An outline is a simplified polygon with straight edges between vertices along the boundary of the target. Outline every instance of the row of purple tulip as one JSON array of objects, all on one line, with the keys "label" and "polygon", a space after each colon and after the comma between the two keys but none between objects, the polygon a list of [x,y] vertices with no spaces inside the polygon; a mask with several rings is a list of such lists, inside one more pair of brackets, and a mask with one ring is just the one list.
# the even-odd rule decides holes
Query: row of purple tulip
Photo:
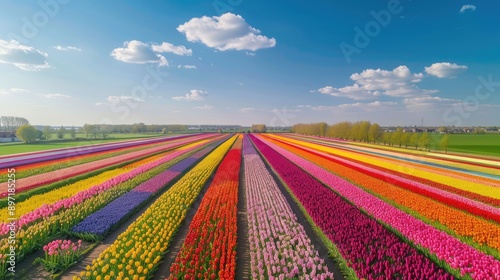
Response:
[{"label": "row of purple tulip", "polygon": [[38,152],[13,156],[8,156],[0,157],[0,169],[9,168],[56,159],[73,157],[76,156],[80,156],[100,152],[146,144],[151,144],[181,139],[183,138],[192,137],[192,135],[177,135],[179,136],[166,137],[141,140],[135,140],[116,143],[111,143],[92,145],[73,148],[68,148],[57,150]]},{"label": "row of purple tulip", "polygon": [[315,223],[336,246],[347,263],[357,274],[359,278],[372,279],[395,279],[399,278],[412,279],[453,279],[453,276],[449,274],[408,244],[399,239],[396,235],[359,210],[356,206],[352,205],[323,185],[311,175],[305,172],[282,155],[255,137],[251,136],[256,146],[304,207]]},{"label": "row of purple tulip", "polygon": [[398,209],[378,198],[364,191],[358,187],[336,176],[324,169],[285,149],[276,145],[266,141],[267,145],[324,183],[357,206],[365,211],[376,219],[389,225],[414,243],[428,249],[430,253],[434,254],[440,259],[448,263],[451,268],[460,270],[462,275],[470,274],[473,279],[497,279],[500,274],[500,262],[492,256],[478,250],[445,233],[429,225]]},{"label": "row of purple tulip", "polygon": [[[197,158],[191,156],[179,162],[172,166],[167,170],[139,185],[129,192],[115,200],[100,210],[89,216],[72,228],[72,231],[78,233],[88,233],[98,235],[104,235],[117,224],[129,215],[133,211],[181,173],[192,165],[201,157],[205,155],[214,148],[214,144],[211,145],[195,153]],[[189,151],[190,149],[181,151]]]},{"label": "row of purple tulip", "polygon": [[[17,221],[17,226],[22,227],[42,218],[50,216],[62,209],[66,209],[85,200],[128,180],[155,167],[167,162],[198,147],[196,146],[188,149],[176,151],[160,159],[145,165],[139,167],[108,180],[100,184],[80,192],[73,196],[56,202],[52,204],[45,204],[31,212],[20,217]],[[6,222],[0,224],[0,236],[9,232],[9,224]]]},{"label": "row of purple tulip", "polygon": [[[368,174],[380,174],[387,181],[393,182],[397,185],[404,186],[410,186],[416,191],[423,191],[427,193],[436,195],[436,196],[445,198],[452,202],[457,202],[466,206],[458,208],[460,209],[475,214],[472,210],[477,210],[491,215],[481,215],[485,219],[491,218],[497,221],[500,214],[500,209],[496,207],[460,195],[436,188],[393,174],[382,172],[374,168],[339,157],[322,152],[314,151],[314,152],[330,158],[346,166],[361,170]],[[308,151],[312,151],[312,148],[302,147],[301,148]]]},{"label": "row of purple tulip", "polygon": [[320,257],[306,233],[281,192],[247,137],[245,137],[243,147],[246,189],[247,214],[249,227],[248,236],[250,246],[251,266],[251,274],[253,279],[257,279],[261,276],[270,279],[288,279],[303,278],[307,275],[313,279],[333,279],[333,275]]}]

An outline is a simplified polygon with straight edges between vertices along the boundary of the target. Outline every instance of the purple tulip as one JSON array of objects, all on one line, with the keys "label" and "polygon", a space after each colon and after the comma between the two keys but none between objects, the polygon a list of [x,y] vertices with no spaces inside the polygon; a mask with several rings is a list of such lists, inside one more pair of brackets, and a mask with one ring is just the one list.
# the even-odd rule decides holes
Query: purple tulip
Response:
[{"label": "purple tulip", "polygon": [[355,271],[360,278],[374,279],[378,278],[389,279],[397,278],[401,275],[409,279],[429,279],[433,277],[437,279],[452,279],[454,278],[408,244],[399,239],[396,235],[368,216],[363,213],[355,206],[346,201],[323,185],[310,174],[303,170],[259,139],[252,135],[252,139],[259,150],[301,203],[316,224],[337,247],[349,266]]},{"label": "purple tulip", "polygon": [[435,254],[438,258],[447,262],[452,268],[460,270],[462,274],[470,274],[473,279],[497,279],[500,274],[500,262],[492,256],[480,251],[441,231],[396,208],[380,199],[368,193],[356,186],[334,175],[328,171],[283,148],[266,141],[267,145],[271,148],[308,172],[325,184],[378,220],[387,224],[402,234],[414,243],[428,249],[430,253]]}]

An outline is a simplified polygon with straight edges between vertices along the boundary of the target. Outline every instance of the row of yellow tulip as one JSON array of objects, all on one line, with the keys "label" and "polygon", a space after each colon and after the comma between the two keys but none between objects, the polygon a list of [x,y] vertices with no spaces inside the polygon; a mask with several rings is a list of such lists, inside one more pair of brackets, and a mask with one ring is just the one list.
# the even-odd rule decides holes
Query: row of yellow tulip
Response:
[{"label": "row of yellow tulip", "polygon": [[[173,151],[167,152],[140,160],[122,167],[117,168],[104,172],[100,174],[65,186],[42,194],[36,195],[16,204],[16,215],[20,217],[29,213],[45,205],[50,207],[51,204],[73,196],[79,192],[86,190],[92,187],[103,183],[121,174],[151,162],[153,162],[164,157]],[[6,222],[9,217],[9,212],[0,210],[0,222]]]},{"label": "row of yellow tulip", "polygon": [[175,184],[152,204],[126,231],[119,235],[113,244],[100,254],[98,258],[93,260],[92,265],[87,266],[86,270],[81,272],[81,277],[85,279],[123,279],[127,277],[131,279],[147,279],[158,264],[166,250],[172,237],[185,216],[188,209],[196,198],[208,179],[234,142],[236,135],[222,144],[188,172]]},{"label": "row of yellow tulip", "polygon": [[[436,201],[419,194],[403,189],[379,179],[374,178],[361,172],[330,161],[321,156],[312,154],[294,147],[288,146],[274,140],[269,141],[288,150],[312,162],[333,173],[345,178],[369,191],[397,205],[403,206],[406,211],[410,210],[410,214],[417,213],[423,217],[433,222],[437,222],[445,226],[450,230],[463,239],[472,239],[476,244],[485,245],[496,250],[500,251],[500,225],[494,222],[485,220]],[[307,145],[305,142],[300,145]]]},{"label": "row of yellow tulip", "polygon": [[[175,164],[198,151],[200,149],[195,149],[162,164],[148,171],[139,174],[130,179],[118,184],[114,187],[106,190],[100,191],[98,195],[94,195],[66,209],[62,209],[58,212],[43,219],[39,219],[28,226],[18,229],[16,233],[16,242],[14,245],[16,253],[16,261],[20,262],[27,256],[58,235],[62,232],[69,231],[72,227],[80,222],[88,216],[129,191],[140,184],[161,173]],[[12,246],[6,237],[0,240],[0,254],[7,254]],[[0,279],[3,277],[0,272]],[[201,147],[206,147],[202,144]]]},{"label": "row of yellow tulip", "polygon": [[440,183],[459,189],[479,194],[485,196],[495,198],[500,198],[500,192],[498,191],[498,187],[493,187],[463,179],[454,178],[441,174],[435,172],[431,172],[427,170],[423,170],[415,164],[406,164],[407,168],[402,168],[402,163],[395,161],[372,156],[334,148],[289,138],[281,136],[273,135],[272,138],[283,140],[309,148],[328,153],[332,153],[339,156],[344,157],[361,162],[376,165],[391,170],[396,170],[401,173],[428,179]]}]

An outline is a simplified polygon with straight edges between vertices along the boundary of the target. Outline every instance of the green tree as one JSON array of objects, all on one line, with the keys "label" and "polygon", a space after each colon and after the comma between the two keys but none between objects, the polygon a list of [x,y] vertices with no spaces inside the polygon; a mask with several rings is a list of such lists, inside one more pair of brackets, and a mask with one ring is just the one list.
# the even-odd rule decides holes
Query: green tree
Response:
[{"label": "green tree", "polygon": [[415,149],[418,149],[419,143],[419,134],[414,132],[411,134],[410,141],[409,139],[410,145],[411,145],[415,146]]},{"label": "green tree", "polygon": [[93,129],[94,126],[90,124],[85,124],[84,123],[83,128],[82,128],[86,138],[90,138],[89,137],[90,134],[91,136]]},{"label": "green tree", "polygon": [[35,142],[38,136],[38,131],[32,126],[28,124],[26,124],[21,126],[17,129],[16,134],[17,138],[21,139],[22,141],[26,143],[30,143]]},{"label": "green tree", "polygon": [[390,132],[384,132],[383,135],[383,139],[384,145],[391,145],[391,143],[392,133]]},{"label": "green tree", "polygon": [[410,137],[411,135],[407,132],[403,132],[401,138],[401,144],[405,146],[405,148],[408,148],[408,146],[410,143]]},{"label": "green tree", "polygon": [[440,144],[441,148],[445,150],[445,153],[447,153],[447,150],[449,142],[449,136],[450,135],[446,134],[441,138]]},{"label": "green tree", "polygon": [[63,139],[66,133],[66,129],[62,126],[57,130],[57,134],[56,134],[58,139]]},{"label": "green tree", "polygon": [[267,128],[265,124],[255,124],[251,126],[251,132],[254,133],[265,133],[267,130]]},{"label": "green tree", "polygon": [[69,132],[71,137],[73,140],[76,139],[76,131],[74,127],[72,127]]},{"label": "green tree", "polygon": [[424,132],[420,137],[419,142],[420,146],[426,148],[424,149],[428,149],[428,147],[430,143],[430,138],[428,133],[426,132]]},{"label": "green tree", "polygon": [[380,126],[376,123],[372,123],[370,127],[368,133],[368,139],[369,141],[374,143],[378,141],[380,138],[381,133]]},{"label": "green tree", "polygon": [[45,126],[43,129],[43,138],[44,136],[45,140],[49,140],[51,139],[53,135],[53,131],[51,127],[49,126]]},{"label": "green tree", "polygon": [[400,148],[402,144],[402,137],[403,133],[402,129],[398,127],[395,132],[392,133],[391,137],[391,141],[393,145],[398,145]]}]

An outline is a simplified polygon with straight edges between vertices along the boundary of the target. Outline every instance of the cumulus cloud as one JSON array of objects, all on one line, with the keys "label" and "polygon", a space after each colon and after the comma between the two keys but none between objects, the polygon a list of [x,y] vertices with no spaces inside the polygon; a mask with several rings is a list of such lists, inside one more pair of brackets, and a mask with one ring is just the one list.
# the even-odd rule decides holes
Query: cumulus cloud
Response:
[{"label": "cumulus cloud", "polygon": [[51,67],[46,60],[48,56],[48,54],[29,46],[23,45],[18,42],[14,40],[9,41],[1,40],[0,38],[0,63],[9,64],[13,65],[18,68],[25,71],[39,71]]},{"label": "cumulus cloud", "polygon": [[360,73],[355,73],[350,76],[350,79],[354,81],[354,85],[338,88],[331,86],[326,86],[317,90],[319,93],[331,95],[337,97],[344,97],[357,100],[375,99],[376,98],[383,95],[395,97],[407,97],[415,95],[430,94],[437,92],[437,90],[429,90],[421,89],[414,84],[421,82],[423,75],[422,73],[412,73],[406,66],[402,65],[390,71],[389,70],[375,69],[368,69],[364,70]]},{"label": "cumulus cloud", "polygon": [[468,4],[464,5],[463,5],[460,10],[460,13],[464,13],[468,11],[472,12],[476,10],[476,6]]},{"label": "cumulus cloud", "polygon": [[208,93],[204,91],[198,90],[193,89],[188,93],[183,96],[178,96],[172,97],[172,99],[177,100],[195,101],[199,101],[204,100],[207,95],[208,97]]},{"label": "cumulus cloud", "polygon": [[53,46],[53,48],[54,48],[61,51],[75,51],[79,52],[83,51],[82,49],[77,47],[71,46],[64,46],[56,45],[58,46]]},{"label": "cumulus cloud", "polygon": [[130,102],[130,101],[135,102],[144,102],[144,100],[130,96],[109,96],[107,99],[108,102],[113,103]]},{"label": "cumulus cloud", "polygon": [[149,44],[137,40],[133,40],[124,42],[123,48],[117,48],[112,51],[111,56],[120,61],[128,63],[144,64],[149,63],[156,63],[162,66],[168,65],[167,59],[163,56],[155,52]]},{"label": "cumulus cloud", "polygon": [[255,51],[260,49],[273,47],[277,44],[275,39],[260,35],[261,31],[253,27],[248,24],[242,16],[230,13],[226,13],[221,16],[194,18],[179,26],[177,30],[185,35],[188,41],[193,42],[200,42],[210,47],[220,51],[233,50],[240,50]]},{"label": "cumulus cloud", "polygon": [[191,56],[192,54],[192,50],[188,49],[184,46],[180,45],[181,46],[175,46],[172,44],[165,42],[164,42],[160,45],[153,44],[152,47],[151,45],[153,51],[159,53],[166,52],[173,53],[177,55],[184,55]]},{"label": "cumulus cloud", "polygon": [[442,63],[435,63],[428,67],[425,67],[425,71],[427,74],[435,76],[439,78],[453,78],[467,70],[467,66],[463,65],[458,65],[454,63],[444,62],[440,62]]}]

